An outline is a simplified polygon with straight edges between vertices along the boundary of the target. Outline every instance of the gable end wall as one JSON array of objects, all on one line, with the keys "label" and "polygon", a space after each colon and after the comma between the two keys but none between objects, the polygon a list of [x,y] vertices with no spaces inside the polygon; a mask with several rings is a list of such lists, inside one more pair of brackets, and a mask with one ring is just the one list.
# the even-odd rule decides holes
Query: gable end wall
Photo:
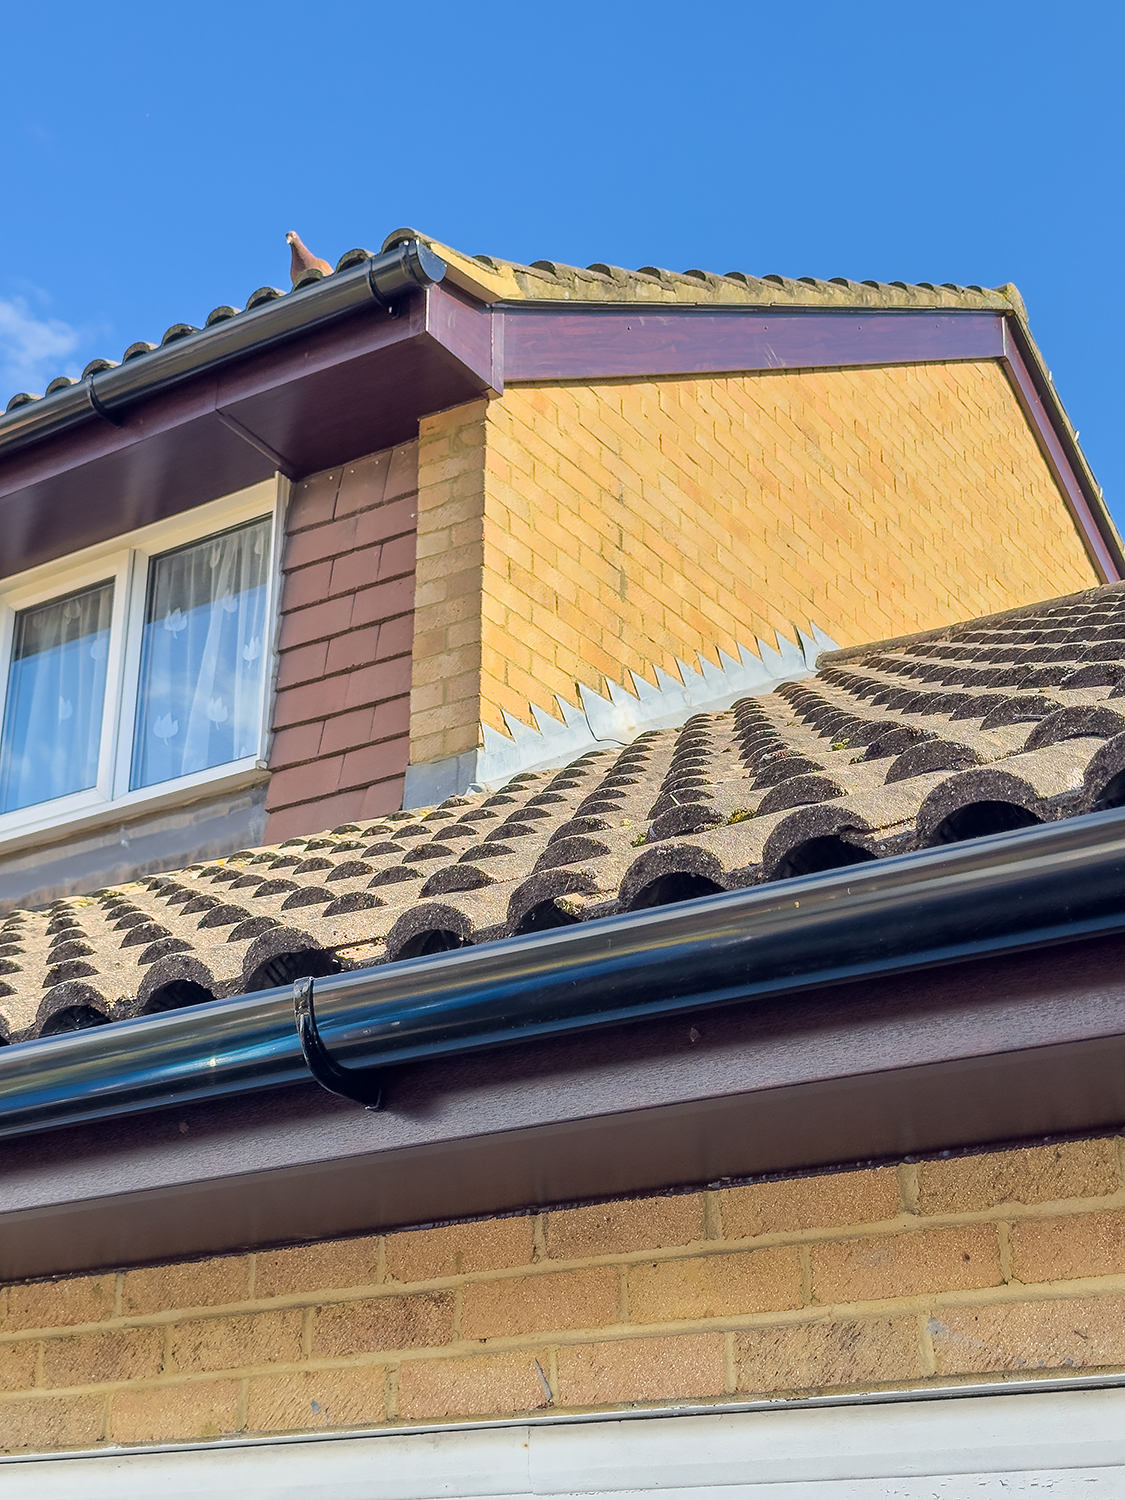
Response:
[{"label": "gable end wall", "polygon": [[693,665],[698,652],[718,665],[718,653],[814,623],[842,645],[904,634],[1002,610],[1096,584],[1098,576],[1000,363],[983,361],[857,369],[509,386],[502,397],[438,414],[422,423],[420,513],[444,516],[429,538],[425,566],[434,592],[420,597],[416,622],[411,762],[429,764],[476,748],[480,722],[503,731],[505,712],[527,724],[532,703],[555,712],[554,695],[576,704],[578,683],[599,692],[606,681],[629,686],[629,671],[651,677],[654,664],[675,675],[677,657]]}]

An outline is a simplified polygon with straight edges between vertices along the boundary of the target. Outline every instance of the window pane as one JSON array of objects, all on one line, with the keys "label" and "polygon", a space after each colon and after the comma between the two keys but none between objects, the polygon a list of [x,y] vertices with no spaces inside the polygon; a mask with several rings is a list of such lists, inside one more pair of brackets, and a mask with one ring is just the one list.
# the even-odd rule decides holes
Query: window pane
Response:
[{"label": "window pane", "polygon": [[131,781],[132,788],[148,786],[257,753],[265,652],[264,640],[270,521],[263,520],[153,559],[149,571]]},{"label": "window pane", "polygon": [[0,811],[9,812],[95,786],[104,704],[114,583],[108,582],[16,615],[0,747]]}]

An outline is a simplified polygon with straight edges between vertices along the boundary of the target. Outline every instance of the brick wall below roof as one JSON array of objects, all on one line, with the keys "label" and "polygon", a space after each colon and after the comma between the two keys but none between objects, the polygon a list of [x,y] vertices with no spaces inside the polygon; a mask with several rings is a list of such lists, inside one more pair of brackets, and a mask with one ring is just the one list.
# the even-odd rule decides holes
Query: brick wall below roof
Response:
[{"label": "brick wall below roof", "polygon": [[1079,1371],[1125,1366],[1125,1202],[1121,1140],[1100,1139],[613,1203],[0,1289],[0,1446],[10,1451],[205,1439],[243,1432],[302,1431],[666,1402],[704,1401]]},{"label": "brick wall below roof", "polygon": [[288,512],[281,601],[277,687],[273,716],[266,840],[272,842],[399,809],[408,756],[417,500],[417,444],[412,442],[307,478],[294,485]]}]

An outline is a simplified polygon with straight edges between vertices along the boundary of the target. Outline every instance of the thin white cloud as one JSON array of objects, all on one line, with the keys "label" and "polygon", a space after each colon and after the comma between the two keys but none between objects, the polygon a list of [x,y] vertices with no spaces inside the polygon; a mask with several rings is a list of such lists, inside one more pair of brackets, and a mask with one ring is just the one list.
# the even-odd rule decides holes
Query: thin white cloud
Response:
[{"label": "thin white cloud", "polygon": [[80,344],[80,333],[62,320],[36,317],[24,296],[0,298],[0,412],[10,395],[22,389],[41,394],[47,382],[62,373],[77,377],[78,371],[70,359]]}]

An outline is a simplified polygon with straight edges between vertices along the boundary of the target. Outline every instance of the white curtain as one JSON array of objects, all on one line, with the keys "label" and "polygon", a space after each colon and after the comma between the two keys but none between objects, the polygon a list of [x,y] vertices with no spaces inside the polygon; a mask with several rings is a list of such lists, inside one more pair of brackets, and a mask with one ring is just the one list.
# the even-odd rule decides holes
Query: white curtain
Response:
[{"label": "white curtain", "polygon": [[92,787],[96,783],[107,670],[113,584],[109,582],[19,613],[16,617],[0,746],[0,811],[9,812]]},{"label": "white curtain", "polygon": [[154,559],[150,565],[131,783],[136,789],[242,758],[258,749],[262,682],[266,656],[265,619],[269,556],[269,520],[259,521]]}]

